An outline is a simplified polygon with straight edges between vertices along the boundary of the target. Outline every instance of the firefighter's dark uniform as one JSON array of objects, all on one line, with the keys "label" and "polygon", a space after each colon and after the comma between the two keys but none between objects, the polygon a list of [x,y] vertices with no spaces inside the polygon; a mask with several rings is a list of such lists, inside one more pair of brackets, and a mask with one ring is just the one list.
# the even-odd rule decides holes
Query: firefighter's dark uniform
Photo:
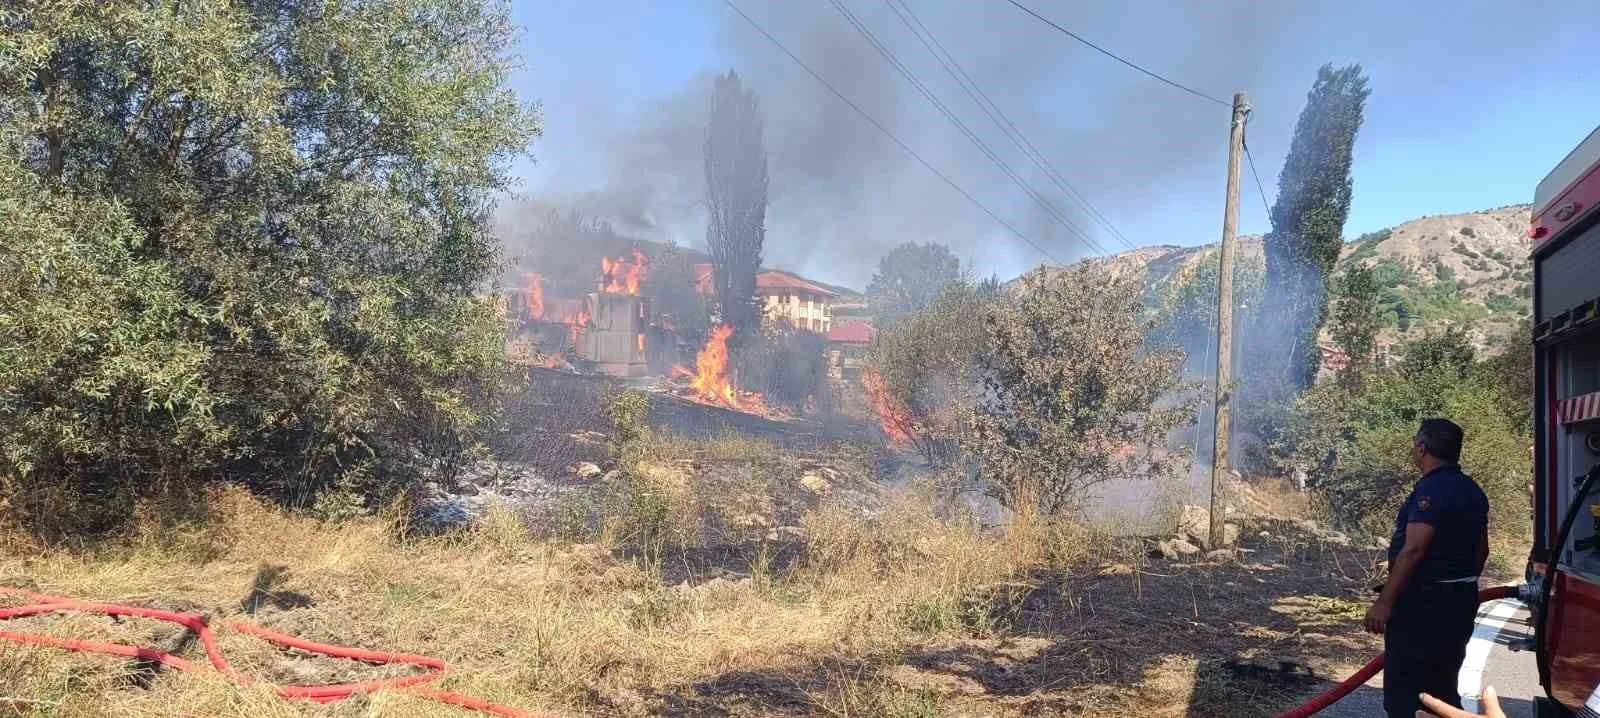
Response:
[{"label": "firefighter's dark uniform", "polygon": [[1460,708],[1457,678],[1474,626],[1477,609],[1477,579],[1479,550],[1487,520],[1488,500],[1481,488],[1454,464],[1439,467],[1423,476],[1398,512],[1388,552],[1391,563],[1404,545],[1407,523],[1418,522],[1433,525],[1435,532],[1429,548],[1393,607],[1385,635],[1384,703],[1388,716],[1412,718],[1420,707],[1417,694],[1425,692]]}]

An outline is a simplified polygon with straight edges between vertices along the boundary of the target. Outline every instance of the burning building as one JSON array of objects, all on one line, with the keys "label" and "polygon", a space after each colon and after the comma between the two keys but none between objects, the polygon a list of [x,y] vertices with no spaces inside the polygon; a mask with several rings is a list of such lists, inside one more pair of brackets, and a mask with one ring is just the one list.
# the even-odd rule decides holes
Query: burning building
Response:
[{"label": "burning building", "polygon": [[[553,358],[569,355],[574,359],[592,363],[599,371],[619,376],[640,376],[647,373],[651,335],[655,333],[649,298],[640,295],[639,289],[649,261],[641,252],[634,250],[624,257],[603,257],[597,291],[580,297],[556,297],[547,295],[542,277],[536,273],[523,273],[521,287],[508,291],[510,318],[518,335],[537,344],[541,352]],[[564,365],[566,361],[552,361],[551,366]]]},{"label": "burning building", "polygon": [[637,377],[649,372],[649,338],[653,324],[649,299],[638,292],[648,266],[648,259],[635,248],[628,256],[615,259],[602,258],[602,271],[598,291],[589,295],[590,316],[576,348],[579,356],[595,364],[599,371],[616,376]]}]

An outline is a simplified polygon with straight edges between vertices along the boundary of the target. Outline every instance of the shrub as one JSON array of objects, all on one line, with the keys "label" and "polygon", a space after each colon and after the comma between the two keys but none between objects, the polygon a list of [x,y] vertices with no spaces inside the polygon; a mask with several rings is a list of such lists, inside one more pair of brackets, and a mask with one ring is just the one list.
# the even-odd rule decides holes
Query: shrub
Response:
[{"label": "shrub", "polygon": [[968,284],[957,283],[947,286],[927,308],[904,317],[880,331],[868,355],[870,392],[876,394],[880,418],[892,432],[905,437],[930,463],[947,466],[958,457],[958,413],[973,402],[972,389],[977,382],[973,372],[986,344],[982,318],[989,300]]},{"label": "shrub", "polygon": [[1352,392],[1337,384],[1323,384],[1309,390],[1298,403],[1290,432],[1293,462],[1311,468],[1318,489],[1343,520],[1376,535],[1388,534],[1398,506],[1415,482],[1417,472],[1409,463],[1409,451],[1418,423],[1426,417],[1446,417],[1460,424],[1467,435],[1461,464],[1485,490],[1491,502],[1491,531],[1499,544],[1528,535],[1527,485],[1531,478],[1531,423],[1525,407],[1531,399],[1531,381],[1520,367],[1528,362],[1507,356],[1478,362],[1463,332],[1453,331],[1427,337],[1404,347],[1404,358],[1396,368],[1372,374],[1361,392]]},{"label": "shrub", "polygon": [[631,464],[641,458],[645,440],[649,438],[648,414],[650,407],[650,398],[642,392],[629,390],[618,393],[606,403],[603,413],[612,430],[610,452],[625,464]]},{"label": "shrub", "polygon": [[1021,291],[989,307],[985,321],[986,346],[977,369],[983,385],[975,405],[964,413],[969,429],[966,445],[998,499],[1014,508],[1053,514],[1075,509],[1092,486],[1117,478],[1144,479],[1164,474],[1169,467],[1148,457],[1144,449],[1164,444],[1167,432],[1190,419],[1190,406],[1170,400],[1179,390],[1181,355],[1175,352],[1147,352],[1143,338],[1149,329],[1138,289],[1130,280],[1108,280],[1085,265],[1048,276],[1043,271],[1024,275]]},{"label": "shrub", "polygon": [[738,350],[737,358],[739,383],[744,388],[763,393],[769,403],[797,412],[809,410],[824,413],[832,412],[832,394],[829,389],[825,338],[814,332],[799,330],[785,322],[770,326]]}]

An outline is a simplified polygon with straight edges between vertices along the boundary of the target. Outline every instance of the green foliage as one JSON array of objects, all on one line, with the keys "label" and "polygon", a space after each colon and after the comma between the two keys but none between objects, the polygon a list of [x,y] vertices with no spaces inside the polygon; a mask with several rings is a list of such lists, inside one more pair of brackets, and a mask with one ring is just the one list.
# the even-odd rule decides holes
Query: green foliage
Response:
[{"label": "green foliage", "polygon": [[1142,479],[1160,475],[1170,468],[1137,450],[1164,443],[1167,432],[1189,419],[1193,411],[1185,404],[1157,406],[1178,393],[1181,358],[1176,352],[1148,352],[1143,339],[1147,328],[1139,290],[1128,280],[1111,281],[1084,265],[1047,277],[1043,271],[1024,275],[1021,292],[991,306],[985,320],[987,341],[978,366],[983,385],[979,401],[965,412],[969,430],[968,450],[981,461],[981,471],[1001,501],[1014,508],[1051,514],[1074,510],[1093,486],[1115,478]]},{"label": "green foliage", "polygon": [[707,242],[715,268],[715,283],[722,321],[734,326],[738,342],[760,331],[762,314],[756,298],[756,276],[760,269],[765,233],[768,185],[767,160],[763,142],[764,120],[753,90],[746,88],[732,70],[716,78],[704,148],[708,215]]},{"label": "green foliage", "polygon": [[1295,463],[1312,468],[1317,487],[1343,519],[1376,534],[1387,534],[1396,509],[1418,475],[1408,460],[1412,438],[1421,419],[1438,416],[1456,421],[1467,433],[1462,465],[1490,495],[1492,532],[1501,537],[1523,537],[1528,529],[1526,488],[1531,480],[1531,423],[1527,409],[1531,404],[1532,383],[1527,374],[1528,356],[1514,352],[1482,362],[1475,359],[1470,345],[1459,331],[1429,336],[1404,348],[1404,360],[1398,368],[1371,373],[1359,393],[1339,384],[1322,384],[1308,391],[1298,403],[1289,434]]},{"label": "green foliage", "polygon": [[1392,229],[1386,228],[1381,230],[1360,235],[1353,243],[1356,247],[1345,260],[1350,263],[1357,263],[1377,255],[1377,247],[1392,236]]},{"label": "green foliage", "polygon": [[946,286],[925,309],[907,315],[878,333],[868,357],[868,364],[881,382],[884,394],[903,410],[903,416],[882,418],[900,425],[894,428],[910,436],[915,447],[931,464],[947,465],[958,457],[958,412],[973,402],[972,387],[976,384],[975,369],[987,341],[983,323],[988,304],[996,297],[959,281]]},{"label": "green foliage", "polygon": [[697,279],[694,267],[695,255],[672,242],[664,247],[657,250],[650,256],[649,268],[644,278],[641,292],[652,298],[654,309],[669,316],[679,336],[703,337],[708,335],[712,327],[710,308],[697,287]]},{"label": "green foliage", "polygon": [[1348,269],[1342,278],[1334,312],[1331,332],[1334,342],[1347,355],[1348,363],[1341,371],[1340,380],[1352,388],[1360,387],[1362,375],[1367,372],[1373,361],[1379,324],[1378,305],[1378,291],[1370,269],[1356,263]]},{"label": "green foliage", "polygon": [[1492,293],[1485,298],[1484,305],[1491,314],[1512,314],[1521,315],[1528,314],[1530,310],[1530,302],[1526,299],[1498,293]]},{"label": "green foliage", "polygon": [[1432,375],[1442,371],[1463,376],[1476,362],[1476,351],[1463,329],[1451,327],[1441,332],[1429,334],[1413,341],[1402,347],[1399,369],[1402,374],[1412,378]]},{"label": "green foliage", "polygon": [[0,12],[0,179],[0,341],[8,370],[0,373],[0,477],[17,507],[48,494],[83,506],[81,530],[109,530],[127,522],[130,498],[220,476],[242,479],[295,505],[308,506],[328,487],[341,486],[379,500],[433,472],[445,480],[468,453],[504,355],[494,307],[474,293],[492,269],[495,247],[483,228],[492,195],[506,186],[505,164],[537,131],[536,117],[505,89],[511,31],[505,6],[473,0],[381,0],[338,4],[197,2],[145,4],[67,0]]},{"label": "green foliage", "polygon": [[611,452],[626,464],[630,464],[640,458],[637,454],[650,433],[648,422],[650,403],[649,396],[642,392],[629,390],[618,393],[605,406],[602,413],[611,427]]},{"label": "green foliage", "polygon": [[811,411],[827,413],[832,410],[832,394],[828,386],[826,342],[823,336],[815,332],[796,329],[785,321],[775,326],[766,327],[758,337],[748,341],[735,358],[742,387],[763,393],[768,402],[794,412]]},{"label": "green foliage", "polygon": [[[1210,252],[1191,272],[1175,275],[1150,289],[1149,303],[1156,307],[1156,316],[1148,340],[1153,347],[1182,349],[1185,356],[1185,371],[1194,374],[1202,374],[1211,370],[1207,363],[1214,367],[1218,274],[1220,258],[1217,252]],[[1235,321],[1242,325],[1250,323],[1263,307],[1264,268],[1262,262],[1253,258],[1240,258],[1235,262],[1233,292]]]},{"label": "green foliage", "polygon": [[1370,269],[1374,285],[1379,289],[1389,289],[1407,285],[1411,282],[1412,274],[1405,264],[1392,257],[1386,257],[1378,260],[1371,265]]},{"label": "green foliage", "polygon": [[1302,111],[1279,180],[1279,192],[1271,213],[1272,231],[1266,236],[1266,295],[1275,298],[1273,311],[1263,314],[1247,344],[1284,346],[1289,350],[1263,354],[1262,374],[1268,377],[1247,400],[1277,405],[1289,399],[1271,388],[1272,395],[1262,395],[1260,391],[1278,386],[1294,391],[1311,384],[1317,373],[1320,356],[1314,343],[1327,315],[1326,284],[1343,247],[1342,237],[1352,195],[1351,167],[1354,147],[1369,90],[1359,64],[1341,68],[1322,66]]},{"label": "green foliage", "polygon": [[927,308],[946,286],[961,280],[960,262],[945,245],[934,243],[918,244],[909,242],[897,246],[880,260],[877,271],[869,282],[866,292],[870,307],[877,324],[885,327],[906,315]]},{"label": "green foliage", "polygon": [[1490,312],[1482,305],[1468,301],[1461,295],[1461,285],[1453,279],[1438,281],[1403,291],[1404,301],[1414,318],[1419,317],[1432,322],[1449,322],[1455,324],[1465,324],[1484,319]]}]

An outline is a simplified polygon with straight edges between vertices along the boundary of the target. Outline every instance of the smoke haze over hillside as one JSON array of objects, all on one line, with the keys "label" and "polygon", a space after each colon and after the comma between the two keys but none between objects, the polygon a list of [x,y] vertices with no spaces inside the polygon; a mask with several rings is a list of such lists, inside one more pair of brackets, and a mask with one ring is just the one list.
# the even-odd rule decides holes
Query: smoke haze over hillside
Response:
[{"label": "smoke haze over hillside", "polygon": [[[528,25],[526,93],[544,104],[548,124],[522,192],[534,200],[609,218],[621,232],[697,246],[704,242],[702,146],[712,73],[732,68],[756,91],[765,110],[771,182],[767,263],[860,288],[885,250],[904,241],[942,241],[982,273],[1013,274],[1046,258],[1004,229],[841,102],[720,1],[669,9],[625,1],[596,9],[578,3],[518,8],[519,19]],[[1292,126],[1317,67],[1325,62],[1363,62],[1374,84],[1368,122],[1358,147],[1353,233],[1427,212],[1475,209],[1525,199],[1504,187],[1533,186],[1542,156],[1508,172],[1496,152],[1449,155],[1501,178],[1441,201],[1414,180],[1399,197],[1383,188],[1421,171],[1436,178],[1446,136],[1481,140],[1500,121],[1494,116],[1438,112],[1439,107],[1471,107],[1464,98],[1530,96],[1540,61],[1498,35],[1515,17],[1559,15],[1561,3],[1542,9],[1467,8],[1448,14],[1417,7],[1402,15],[1380,3],[1282,3],[1080,7],[1033,3],[1038,11],[1113,50],[1215,97],[1247,89],[1255,106],[1249,139],[1270,200]],[[906,2],[908,6],[1040,151],[1136,245],[1214,242],[1219,220],[1228,111],[1120,66],[1004,3]],[[887,3],[844,2],[956,114],[1079,230],[1065,228],[1007,178],[878,54],[845,18],[827,3],[740,3],[741,8],[844,94],[933,165],[1061,261],[1095,253],[1078,235],[1080,229],[1109,252],[1124,248],[1018,151],[942,69]],[[1246,175],[1241,231],[1266,229],[1261,200]],[[1553,43],[1578,43],[1577,32],[1554,28]],[[1553,131],[1553,147],[1569,139]]]}]

